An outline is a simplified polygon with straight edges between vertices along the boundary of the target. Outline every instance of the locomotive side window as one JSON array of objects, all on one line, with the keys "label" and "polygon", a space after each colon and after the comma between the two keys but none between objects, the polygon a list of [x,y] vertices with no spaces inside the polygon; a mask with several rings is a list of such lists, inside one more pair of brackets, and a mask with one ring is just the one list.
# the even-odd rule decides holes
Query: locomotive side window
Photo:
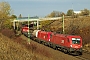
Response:
[{"label": "locomotive side window", "polygon": [[78,38],[72,38],[72,43],[75,44],[80,44],[80,39]]}]

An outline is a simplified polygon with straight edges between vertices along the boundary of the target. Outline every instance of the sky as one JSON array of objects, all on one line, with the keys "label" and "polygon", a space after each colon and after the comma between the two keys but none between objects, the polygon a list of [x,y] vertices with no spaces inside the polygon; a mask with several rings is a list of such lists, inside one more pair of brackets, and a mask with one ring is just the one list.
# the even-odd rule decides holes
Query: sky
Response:
[{"label": "sky", "polygon": [[21,15],[20,14],[24,17],[27,17],[29,14],[31,17],[35,16],[44,17],[51,13],[51,12],[56,11],[67,13],[67,11],[70,9],[74,9],[72,10],[77,11],[84,10],[85,8],[89,10],[90,10],[90,0],[0,0],[1,1],[5,1],[9,3],[11,7],[12,11],[13,9],[13,14],[17,16]]}]

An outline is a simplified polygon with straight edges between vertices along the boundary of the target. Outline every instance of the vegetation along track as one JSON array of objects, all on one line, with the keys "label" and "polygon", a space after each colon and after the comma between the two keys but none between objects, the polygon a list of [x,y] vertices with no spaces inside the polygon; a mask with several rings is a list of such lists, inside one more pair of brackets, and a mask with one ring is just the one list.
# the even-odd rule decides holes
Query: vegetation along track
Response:
[{"label": "vegetation along track", "polygon": [[90,52],[86,51],[83,51],[83,54],[79,56],[74,56],[77,58],[81,60],[90,60]]}]

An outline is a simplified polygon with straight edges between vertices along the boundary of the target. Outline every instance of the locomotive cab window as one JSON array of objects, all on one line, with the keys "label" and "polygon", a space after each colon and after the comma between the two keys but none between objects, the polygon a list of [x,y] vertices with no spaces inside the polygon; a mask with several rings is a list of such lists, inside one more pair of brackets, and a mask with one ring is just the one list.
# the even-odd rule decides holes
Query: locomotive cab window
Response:
[{"label": "locomotive cab window", "polygon": [[80,44],[80,38],[72,38],[72,43],[75,44]]}]

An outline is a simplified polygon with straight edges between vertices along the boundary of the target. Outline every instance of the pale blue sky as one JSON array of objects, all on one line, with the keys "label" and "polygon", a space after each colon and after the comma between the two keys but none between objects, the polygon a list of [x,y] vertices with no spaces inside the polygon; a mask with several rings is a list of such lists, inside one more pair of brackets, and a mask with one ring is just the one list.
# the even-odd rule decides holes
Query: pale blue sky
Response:
[{"label": "pale blue sky", "polygon": [[[4,0],[5,1],[9,3],[12,9],[13,11],[14,9],[14,14],[18,16],[21,14],[23,15],[21,16],[28,16],[28,15],[32,16],[36,16],[43,17],[49,14],[53,11],[57,11],[66,13],[68,10],[74,8],[72,9],[76,11],[83,10],[85,8],[89,9],[90,11],[90,0]],[[4,1],[2,0],[0,0],[2,1]]]}]

